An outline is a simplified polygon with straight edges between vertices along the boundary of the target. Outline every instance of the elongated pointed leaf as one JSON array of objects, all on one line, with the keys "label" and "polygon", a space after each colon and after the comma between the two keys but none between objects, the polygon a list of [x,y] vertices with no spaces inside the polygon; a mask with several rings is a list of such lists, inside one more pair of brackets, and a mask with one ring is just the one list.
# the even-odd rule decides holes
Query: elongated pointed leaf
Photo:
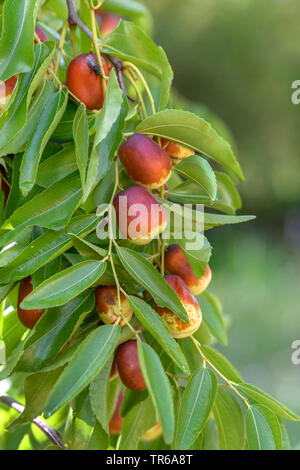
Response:
[{"label": "elongated pointed leaf", "polygon": [[224,387],[219,387],[216,396],[213,408],[214,417],[217,423],[220,446],[221,450],[240,450],[244,448],[245,442],[245,426],[243,413],[240,404],[232,393]]},{"label": "elongated pointed leaf", "polygon": [[208,361],[210,361],[225,377],[233,382],[238,383],[242,381],[239,373],[235,367],[231,364],[225,356],[215,349],[208,346],[201,345],[201,349]]},{"label": "elongated pointed leaf", "polygon": [[69,230],[75,233],[82,234],[86,234],[94,230],[97,224],[97,217],[92,215],[74,217],[66,229],[59,231],[49,231],[37,238],[24,248],[18,256],[8,265],[0,270],[0,285],[3,279],[4,282],[16,281],[28,276],[63,253],[73,245],[68,235]]},{"label": "elongated pointed leaf", "polygon": [[34,374],[27,377],[24,384],[25,402],[25,408],[21,415],[10,425],[10,429],[13,429],[17,426],[31,421],[39,415],[44,410],[49,396],[63,369],[61,368],[51,371]]},{"label": "elongated pointed leaf", "polygon": [[179,164],[175,166],[175,171],[182,176],[192,181],[203,188],[206,192],[211,200],[214,201],[217,195],[217,187],[216,178],[214,173],[211,167],[207,161],[203,158],[197,155],[194,155],[182,160]]},{"label": "elongated pointed leaf", "polygon": [[14,240],[14,237],[24,229],[30,226],[37,225],[46,228],[55,228],[66,225],[69,221],[79,202],[82,196],[80,178],[78,174],[73,174],[54,184],[35,196],[21,207],[17,209],[1,228],[7,232],[0,232],[0,246],[4,246]]},{"label": "elongated pointed leaf", "polygon": [[81,294],[63,306],[50,309],[45,312],[36,326],[34,334],[27,343],[23,354],[16,368],[20,371],[33,372],[41,369],[54,359],[74,333],[85,317],[93,308],[95,300],[93,293],[88,291]]},{"label": "elongated pointed leaf", "polygon": [[248,445],[249,450],[281,450],[281,431],[278,419],[266,406],[256,405],[251,407],[247,410],[246,419],[246,426]]},{"label": "elongated pointed leaf", "polygon": [[73,135],[75,146],[75,151],[76,159],[81,178],[82,186],[84,192],[85,185],[86,171],[88,161],[89,141],[89,133],[88,120],[86,111],[86,107],[82,104],[80,104],[75,115],[73,123]]},{"label": "elongated pointed leaf", "polygon": [[158,78],[161,82],[159,101],[157,108],[161,110],[167,107],[169,100],[170,89],[173,78],[173,73],[166,55],[161,47],[157,46],[149,36],[140,28],[135,25],[131,22],[120,21],[118,27],[109,35],[104,39],[103,50],[107,53],[111,53],[122,60],[129,61],[137,66],[149,72]]},{"label": "elongated pointed leaf", "polygon": [[102,369],[112,354],[117,344],[120,333],[120,329],[119,325],[104,325],[95,329],[81,344],[68,365],[63,372],[53,389],[48,402],[45,412],[45,416],[48,417],[82,391],[97,375]]},{"label": "elongated pointed leaf", "polygon": [[29,71],[33,65],[34,57],[33,51],[34,23],[37,4],[37,0],[24,0],[20,2],[15,2],[15,0],[6,0],[4,5],[2,29],[2,33],[0,41],[0,80],[5,80],[15,74]]},{"label": "elongated pointed leaf", "polygon": [[53,42],[48,42],[46,43],[38,43],[35,47],[35,57],[34,64],[31,70],[25,74],[19,75],[18,81],[15,88],[16,92],[12,96],[6,109],[0,116],[0,148],[7,145],[14,138],[24,125],[26,121],[27,113],[32,96],[38,85],[42,79],[51,62],[55,50],[55,46]]},{"label": "elongated pointed leaf", "polygon": [[138,297],[130,296],[127,298],[134,313],[139,320],[153,336],[169,356],[185,374],[189,374],[189,367],[179,345],[176,341],[170,334],[168,329],[165,323],[155,311],[148,304]]},{"label": "elongated pointed leaf", "polygon": [[92,408],[94,413],[101,425],[104,431],[108,434],[109,432],[109,424],[108,403],[109,379],[113,360],[112,356],[101,371],[90,384],[89,391],[91,403]]},{"label": "elongated pointed leaf", "polygon": [[195,440],[197,439],[204,428],[214,403],[217,387],[217,380],[215,374],[210,370],[206,368],[202,368],[194,373],[189,381],[187,386],[183,394],[182,400],[180,405],[175,438],[175,450],[185,450],[190,448]]},{"label": "elongated pointed leaf", "polygon": [[54,84],[51,80],[45,80],[42,85],[39,89],[34,99],[30,104],[26,120],[23,126],[13,137],[8,143],[1,147],[0,151],[0,155],[6,155],[10,153],[15,154],[24,150],[27,143],[34,130],[36,127],[40,117],[40,115],[46,104],[56,92],[56,88]]},{"label": "elongated pointed leaf", "polygon": [[75,154],[75,146],[70,146],[56,153],[51,157],[41,162],[39,166],[38,171],[36,183],[40,186],[46,188],[50,186],[54,183],[73,173],[77,170],[77,166]]},{"label": "elongated pointed leaf", "polygon": [[156,424],[156,420],[154,408],[150,395],[148,398],[144,400],[140,403],[133,407],[123,420],[122,426],[122,430],[120,438],[117,445],[117,450],[132,450],[137,449],[140,438],[146,431]]},{"label": "elongated pointed leaf", "polygon": [[229,144],[221,137],[217,133],[208,122],[192,113],[180,110],[164,110],[147,118],[136,127],[136,132],[146,134],[155,135],[169,139],[192,148],[201,153],[215,160],[226,168],[234,173],[238,178],[243,179],[243,174],[239,164],[235,157]]},{"label": "elongated pointed leaf", "polygon": [[143,256],[129,249],[117,247],[117,253],[122,264],[126,271],[141,285],[148,291],[149,291],[158,305],[162,307],[168,307],[182,319],[183,321],[188,322],[186,312],[182,304],[177,295],[158,272],[150,262],[146,260]]},{"label": "elongated pointed leaf", "polygon": [[197,301],[200,305],[204,321],[208,327],[212,335],[220,342],[224,345],[227,345],[228,341],[227,334],[222,315],[222,308],[220,303],[216,296],[212,294],[207,292],[203,292],[202,294],[196,296]]},{"label": "elongated pointed leaf", "polygon": [[106,267],[106,264],[99,261],[84,261],[68,268],[56,274],[41,284],[28,295],[23,301],[21,305],[25,309],[54,307],[62,305],[69,301],[88,288],[98,280],[105,271]]},{"label": "elongated pointed leaf", "polygon": [[138,341],[138,353],[140,364],[147,387],[147,389],[151,397],[162,427],[163,433],[166,443],[171,443],[173,437],[175,424],[174,409],[170,385],[158,356],[152,348],[146,343]]},{"label": "elongated pointed leaf", "polygon": [[106,95],[103,107],[101,112],[96,119],[95,125],[96,129],[96,134],[88,165],[84,190],[84,201],[86,201],[90,193],[103,177],[109,170],[118,148],[122,141],[123,137],[122,131],[125,125],[125,120],[128,110],[128,104],[125,96],[120,88],[114,71],[111,70]]},{"label": "elongated pointed leaf", "polygon": [[28,142],[24,153],[20,170],[20,189],[25,194],[30,191],[35,183],[37,175],[39,162],[46,145],[62,116],[67,104],[68,94],[65,87],[64,90],[56,92],[46,104],[39,117],[39,120]]},{"label": "elongated pointed leaf", "polygon": [[238,388],[248,395],[254,400],[261,405],[268,407],[274,413],[281,418],[293,421],[299,421],[300,417],[284,405],[277,400],[255,386],[250,384],[240,383]]}]

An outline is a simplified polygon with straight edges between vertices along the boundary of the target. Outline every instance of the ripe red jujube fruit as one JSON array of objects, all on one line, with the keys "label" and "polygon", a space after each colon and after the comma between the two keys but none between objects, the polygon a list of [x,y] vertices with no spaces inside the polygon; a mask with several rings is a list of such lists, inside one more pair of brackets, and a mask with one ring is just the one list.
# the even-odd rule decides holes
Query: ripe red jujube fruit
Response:
[{"label": "ripe red jujube fruit", "polygon": [[146,386],[140,365],[138,357],[137,344],[137,340],[129,340],[118,347],[116,351],[116,359],[117,367],[119,374],[121,380],[125,386],[132,390],[139,391],[145,390]]},{"label": "ripe red jujube fruit", "polygon": [[[101,109],[104,101],[104,93],[100,67],[98,63],[97,57],[93,52],[88,54],[82,54],[73,59],[69,65],[67,71],[66,83],[69,89],[79,100],[85,104],[87,108],[91,110],[96,109]],[[104,58],[102,56],[101,58],[105,76],[108,78],[110,67]]]}]

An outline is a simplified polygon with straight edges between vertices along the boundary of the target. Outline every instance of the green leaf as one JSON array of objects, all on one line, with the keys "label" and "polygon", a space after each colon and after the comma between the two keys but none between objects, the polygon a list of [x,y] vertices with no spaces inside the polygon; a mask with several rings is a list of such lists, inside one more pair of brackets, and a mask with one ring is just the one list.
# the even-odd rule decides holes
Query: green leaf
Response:
[{"label": "green leaf", "polygon": [[166,443],[171,443],[174,432],[175,421],[173,403],[170,385],[167,377],[166,376],[160,360],[155,351],[146,343],[139,341],[138,342],[138,355],[143,376],[147,385],[147,389],[151,397],[158,416]]},{"label": "green leaf", "polygon": [[184,374],[189,374],[189,368],[185,358],[176,340],[171,336],[165,322],[160,317],[152,308],[152,307],[138,297],[128,296],[127,299],[135,315],[157,341],[163,349],[181,370]]},{"label": "green leaf", "polygon": [[173,73],[166,56],[162,48],[157,46],[148,35],[146,35],[142,29],[130,22],[121,21],[116,29],[103,40],[103,51],[119,58],[125,61],[129,61],[139,68],[146,70],[162,81],[159,109],[163,109],[168,105],[169,99],[169,92],[173,77]]},{"label": "green leaf", "polygon": [[20,189],[25,194],[30,191],[35,183],[37,175],[39,163],[43,152],[53,132],[60,120],[66,107],[68,99],[68,93],[64,87],[63,91],[56,92],[47,103],[39,116],[39,120],[37,125],[28,141],[23,157],[20,172]]},{"label": "green leaf", "polygon": [[138,125],[134,132],[145,134],[155,135],[169,139],[192,148],[216,161],[234,173],[239,179],[243,180],[243,174],[239,164],[234,155],[230,146],[223,138],[219,136],[209,123],[192,113],[180,110],[168,109],[155,114],[147,118]]},{"label": "green leaf", "polygon": [[189,207],[185,207],[184,213],[180,204],[175,204],[171,202],[156,196],[156,198],[163,206],[166,210],[171,222],[170,227],[168,227],[172,233],[172,228],[175,229],[172,225],[172,220],[176,217],[186,217],[186,223],[193,223],[193,229],[195,232],[199,232],[210,229],[216,226],[220,226],[228,224],[233,224],[246,222],[255,219],[255,216],[250,215],[246,215],[236,216],[219,214],[211,213],[204,212],[204,222],[201,212],[196,210],[190,209]]},{"label": "green leaf", "polygon": [[77,170],[77,166],[75,154],[75,150],[74,145],[63,149],[53,155],[40,163],[37,176],[36,183],[41,186],[45,188],[69,175]]},{"label": "green leaf", "polygon": [[88,161],[89,141],[89,130],[86,109],[85,105],[80,104],[75,115],[73,123],[73,135],[75,146],[75,151],[76,159],[81,178],[81,180],[83,191],[85,186],[86,170]]},{"label": "green leaf", "polygon": [[117,444],[117,450],[132,450],[137,449],[140,438],[146,431],[156,424],[155,414],[152,401],[150,395],[148,398],[140,403],[133,407],[127,415],[123,418],[122,429],[120,439]]},{"label": "green leaf", "polygon": [[207,346],[201,345],[201,349],[207,360],[211,362],[217,369],[220,372],[229,380],[236,383],[240,383],[242,381],[241,377],[239,373],[233,365],[217,350]]},{"label": "green leaf", "polygon": [[197,439],[204,428],[214,403],[217,387],[217,380],[215,374],[210,370],[206,368],[202,368],[194,373],[190,379],[183,395],[180,405],[175,438],[175,450],[185,450],[190,448],[195,440]]},{"label": "green leaf", "polygon": [[37,4],[36,0],[25,0],[21,2],[15,2],[15,0],[6,0],[4,5],[2,29],[2,33],[0,41],[0,80],[5,80],[18,73],[27,72],[31,69],[34,59],[33,48],[34,30],[34,26]]},{"label": "green leaf", "polygon": [[120,329],[119,325],[104,325],[97,328],[91,333],[87,337],[81,344],[76,351],[72,359],[56,383],[50,396],[45,412],[45,416],[48,417],[54,413],[59,408],[66,404],[75,396],[83,390],[97,375],[103,368],[115,349],[120,333]]},{"label": "green leaf", "polygon": [[278,418],[269,409],[264,406],[258,405],[254,405],[247,410],[246,419],[246,426],[248,446],[249,450],[281,450],[281,432]]},{"label": "green leaf", "polygon": [[101,371],[91,383],[89,389],[91,404],[94,413],[101,425],[104,431],[108,434],[109,432],[109,426],[108,403],[109,381],[113,358],[111,357]]},{"label": "green leaf", "polygon": [[73,418],[72,422],[70,450],[87,450],[94,426],[96,422],[96,418],[93,413],[89,395],[87,388],[74,399],[72,404]]},{"label": "green leaf", "polygon": [[0,278],[8,282],[20,280],[30,275],[66,251],[72,246],[72,242],[68,236],[69,230],[79,235],[83,234],[85,235],[95,229],[98,221],[97,217],[93,215],[76,216],[71,221],[69,225],[63,230],[57,231],[49,231],[43,234],[34,240],[27,246],[23,250],[17,257],[12,260],[10,264],[0,270]]},{"label": "green leaf", "polygon": [[23,354],[16,368],[20,371],[31,372],[39,370],[53,360],[72,336],[84,319],[87,314],[93,309],[95,300],[93,292],[84,292],[63,306],[47,310],[42,316],[35,328],[34,334],[27,343]]},{"label": "green leaf", "polygon": [[2,227],[3,231],[0,231],[0,246],[4,246],[14,240],[16,235],[29,226],[38,225],[45,228],[55,228],[66,225],[69,221],[79,202],[82,195],[80,182],[80,178],[78,174],[72,174],[59,181],[35,196],[21,207],[17,209]]},{"label": "green leaf", "polygon": [[94,427],[88,443],[88,447],[87,450],[107,450],[109,444],[109,440],[108,436],[103,429],[100,423],[97,421]]},{"label": "green leaf", "polygon": [[9,102],[8,106],[0,116],[0,148],[7,145],[17,134],[22,128],[26,122],[28,108],[33,94],[43,77],[51,62],[55,49],[55,44],[51,42],[39,43],[35,46],[35,58],[33,67],[29,72],[19,75],[15,90]]},{"label": "green leaf", "polygon": [[170,190],[168,190],[168,198],[172,201],[184,204],[203,204],[208,207],[218,210],[230,215],[235,215],[236,211],[242,207],[240,196],[231,178],[226,173],[214,171],[217,185],[217,196],[215,201],[211,201],[206,192],[198,185],[190,181],[181,182]]},{"label": "green leaf", "polygon": [[207,292],[203,292],[202,294],[196,296],[197,301],[201,308],[203,319],[209,329],[211,333],[221,344],[226,345],[228,344],[227,334],[222,315],[222,308],[220,303],[216,296],[212,294]]},{"label": "green leaf", "polygon": [[281,418],[293,421],[299,421],[300,417],[278,401],[277,400],[261,390],[257,387],[253,385],[244,383],[240,383],[238,386],[239,389],[244,392],[249,396],[256,402],[267,407],[274,413]]},{"label": "green leaf", "polygon": [[34,99],[29,108],[26,120],[23,126],[13,137],[8,143],[3,145],[0,150],[0,155],[5,155],[11,153],[15,154],[19,152],[23,151],[29,139],[37,125],[41,114],[47,102],[49,101],[56,91],[56,88],[54,84],[51,80],[44,80],[42,84],[37,91],[36,95]]},{"label": "green leaf", "polygon": [[175,171],[182,176],[195,183],[205,190],[211,200],[214,201],[217,195],[217,187],[216,178],[214,173],[211,167],[207,161],[203,158],[197,155],[193,155],[183,160],[174,167]]},{"label": "green leaf", "polygon": [[41,284],[28,295],[22,302],[21,307],[26,309],[39,308],[46,308],[59,306],[64,304],[72,299],[88,288],[98,280],[105,271],[107,264],[100,261],[83,261],[56,274]]},{"label": "green leaf", "polygon": [[44,409],[50,394],[62,371],[62,367],[53,371],[34,374],[27,377],[24,383],[25,405],[25,409],[19,417],[10,424],[9,429],[12,430],[17,426],[31,421],[39,415]]},{"label": "green leaf", "polygon": [[233,394],[223,387],[218,387],[218,388],[213,408],[214,417],[217,423],[220,446],[221,450],[243,450],[245,443],[245,428],[243,412],[239,403]]},{"label": "green leaf", "polygon": [[137,391],[126,388],[125,394],[122,401],[120,409],[120,415],[121,417],[125,417],[132,409],[134,407],[144,400],[148,397],[148,393],[147,389],[146,389],[142,391]]},{"label": "green leaf", "polygon": [[120,260],[125,270],[141,285],[148,291],[151,293],[156,303],[161,307],[167,307],[180,317],[183,321],[188,322],[187,314],[182,304],[177,295],[155,268],[154,266],[141,255],[129,249],[117,247],[116,249]]},{"label": "green leaf", "polygon": [[[197,242],[195,238],[195,234],[184,231],[184,236],[180,239],[176,240],[180,246],[189,263],[196,278],[199,279],[205,273],[206,267],[210,258],[211,254],[212,248],[206,237],[198,233],[197,234],[197,239],[199,239],[200,244],[201,248],[197,249],[196,250],[193,241]],[[189,248],[191,242],[193,245],[192,249]]]},{"label": "green leaf", "polygon": [[128,104],[125,96],[120,87],[114,71],[112,70],[109,78],[106,95],[101,113],[97,117],[95,122],[96,132],[95,138],[88,165],[85,185],[84,190],[84,201],[86,201],[88,196],[98,183],[109,170],[118,148],[122,141],[123,137],[122,131],[125,125],[125,120],[128,110]]}]

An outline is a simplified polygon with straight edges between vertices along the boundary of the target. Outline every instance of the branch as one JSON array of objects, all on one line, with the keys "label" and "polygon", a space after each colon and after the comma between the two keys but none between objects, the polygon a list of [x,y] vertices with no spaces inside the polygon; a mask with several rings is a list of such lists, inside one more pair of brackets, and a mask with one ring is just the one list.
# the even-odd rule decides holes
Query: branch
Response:
[{"label": "branch", "polygon": [[[77,25],[93,42],[93,36],[92,32],[82,21],[77,14],[76,8],[73,0],[67,0],[68,12],[68,21],[70,25]],[[104,54],[112,64],[115,67],[120,88],[126,96],[130,101],[135,102],[135,100],[128,95],[126,90],[122,72],[124,68],[123,67],[123,62],[120,60],[108,54]],[[101,42],[98,38],[98,45],[101,46]]]},{"label": "branch", "polygon": [[[58,432],[54,429],[48,426],[42,419],[38,417],[32,420],[32,424],[33,423],[57,446],[63,449],[67,450],[67,449],[61,440]],[[1,401],[15,410],[20,414],[24,411],[25,407],[21,404],[10,397],[6,395],[2,395],[4,396],[0,396],[0,401]]]}]

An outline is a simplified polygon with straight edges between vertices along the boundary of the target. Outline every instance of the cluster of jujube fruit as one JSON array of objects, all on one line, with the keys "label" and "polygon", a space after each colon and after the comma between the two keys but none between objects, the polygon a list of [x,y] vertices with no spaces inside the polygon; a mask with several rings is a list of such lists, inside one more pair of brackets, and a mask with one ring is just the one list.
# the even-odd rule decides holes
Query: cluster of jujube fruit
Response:
[{"label": "cluster of jujube fruit", "polygon": [[[146,245],[163,233],[167,225],[167,214],[155,195],[155,191],[161,188],[168,189],[167,182],[171,175],[173,166],[188,157],[194,154],[193,150],[175,142],[164,139],[153,138],[140,134],[133,134],[120,147],[118,153],[120,161],[126,173],[134,184],[116,194],[113,203],[121,233],[132,243],[138,245]],[[186,257],[178,244],[173,244],[167,248],[164,255],[166,273],[165,280],[178,296],[187,314],[188,323],[184,323],[171,309],[153,305],[156,311],[167,325],[171,335],[175,338],[183,338],[192,335],[200,326],[202,319],[201,309],[194,296],[204,291],[211,281],[211,272],[208,264],[204,275],[197,279]],[[97,57],[93,52],[77,56],[71,61],[67,69],[66,84],[70,92],[70,98],[83,102],[88,110],[100,110],[103,106],[105,95],[102,72],[107,83],[112,65],[101,56],[102,65],[100,69]],[[125,387],[138,392],[145,390],[146,386],[139,362],[136,340],[130,340],[117,347],[110,375],[111,380],[118,374]],[[117,322],[123,327],[131,320],[133,312],[124,294],[118,291],[116,286],[98,286],[95,291],[95,306],[102,323],[110,324]],[[25,327],[32,329],[43,313],[43,309],[24,310],[21,306],[22,300],[33,291],[32,279],[29,275],[20,282],[18,301],[18,317]],[[131,209],[134,204],[142,204],[146,211],[146,221],[133,236],[127,229],[138,214],[131,215]],[[110,434],[117,434],[121,432],[122,420],[119,412],[124,394],[122,390],[119,395],[116,407],[110,422]],[[4,106],[6,106],[17,81],[15,76],[7,80],[4,85],[6,98]],[[4,194],[4,203],[6,203],[9,193],[6,171],[0,166],[1,178],[1,188]],[[141,438],[147,440],[159,435],[162,429],[159,422]],[[47,36],[38,26],[35,31],[41,41],[48,41]],[[158,209],[159,216],[153,225],[152,208]],[[122,213],[123,208],[121,202],[122,197],[126,197],[126,214]],[[113,20],[103,15],[102,22]],[[112,24],[107,26],[108,30],[113,29],[114,18]],[[167,199],[167,193],[162,192],[163,197]]]}]

